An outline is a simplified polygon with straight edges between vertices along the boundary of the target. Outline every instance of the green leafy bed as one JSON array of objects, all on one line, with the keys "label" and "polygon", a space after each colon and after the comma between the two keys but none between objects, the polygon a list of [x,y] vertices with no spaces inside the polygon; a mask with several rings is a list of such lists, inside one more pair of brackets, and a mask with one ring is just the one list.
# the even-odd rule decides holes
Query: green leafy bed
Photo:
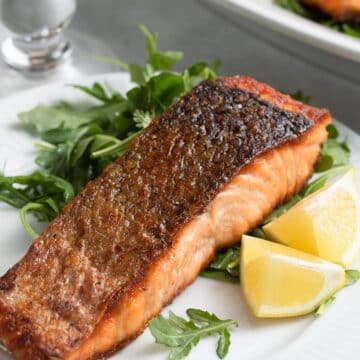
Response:
[{"label": "green leafy bed", "polygon": [[[20,176],[0,176],[0,200],[19,209],[22,223],[29,234],[34,238],[38,236],[28,221],[28,213],[34,214],[40,222],[48,223],[61,211],[62,207],[74,197],[84,186],[87,182],[99,175],[106,166],[125,151],[130,141],[149,125],[152,119],[163,112],[180,97],[201,81],[216,78],[217,62],[212,65],[202,61],[196,63],[181,72],[169,71],[184,55],[179,51],[158,51],[157,46],[158,34],[149,32],[145,25],[140,27],[146,38],[146,47],[147,59],[144,65],[128,63],[112,58],[100,58],[102,60],[114,63],[127,70],[136,86],[123,95],[107,84],[94,83],[90,88],[74,84],[73,87],[87,94],[97,101],[96,105],[90,106],[84,110],[66,102],[60,102],[55,106],[39,105],[27,112],[20,113],[19,118],[24,126],[36,131],[40,138],[36,145],[38,152],[35,162],[39,168],[31,174]],[[201,338],[212,335],[218,335],[217,355],[222,359],[227,354],[230,343],[230,328],[238,325],[234,320],[221,320],[213,314],[197,309],[188,309],[187,313],[189,321],[170,312],[169,319],[159,316],[150,322],[150,329],[156,341],[170,347],[170,359],[182,359]],[[348,169],[350,151],[346,140],[340,141],[337,129],[331,124],[327,129],[329,137],[326,143],[322,146],[320,163],[317,168],[318,175],[298,194],[289,201],[272,212],[251,234],[260,237],[265,237],[260,227],[280,215],[303,198],[324,186],[329,179]],[[202,273],[204,277],[225,281],[239,283],[239,261],[240,243],[224,251],[219,253]],[[347,270],[347,284],[352,284],[360,277],[360,273],[355,270]],[[332,302],[331,297],[318,309],[317,314],[321,314]],[[292,96],[303,102],[308,102],[309,98],[298,92]]]},{"label": "green leafy bed", "polygon": [[298,0],[274,0],[274,2],[283,8],[288,10],[296,14],[317,22],[330,28],[356,38],[360,38],[360,23],[341,22],[327,15],[313,9],[308,8],[303,6]]}]

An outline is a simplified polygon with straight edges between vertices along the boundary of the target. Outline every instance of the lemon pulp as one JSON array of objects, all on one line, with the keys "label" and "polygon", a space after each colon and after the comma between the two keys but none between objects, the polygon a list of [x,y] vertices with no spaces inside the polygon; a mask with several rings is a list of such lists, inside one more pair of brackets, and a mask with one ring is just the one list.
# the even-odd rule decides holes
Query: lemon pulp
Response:
[{"label": "lemon pulp", "polygon": [[344,269],[340,266],[326,261],[312,255],[272,242],[248,236],[243,236],[241,251],[241,285],[247,302],[255,315],[259,317],[277,317],[294,316],[308,313],[314,310],[322,302],[344,285],[345,279]]},{"label": "lemon pulp", "polygon": [[346,266],[350,264],[355,258],[359,252],[360,246],[360,228],[359,224],[360,212],[360,196],[356,184],[354,170],[352,169],[337,181],[302,200],[287,212],[278,218],[263,227],[266,236],[272,240],[282,243],[294,248],[307,252],[336,263]]}]

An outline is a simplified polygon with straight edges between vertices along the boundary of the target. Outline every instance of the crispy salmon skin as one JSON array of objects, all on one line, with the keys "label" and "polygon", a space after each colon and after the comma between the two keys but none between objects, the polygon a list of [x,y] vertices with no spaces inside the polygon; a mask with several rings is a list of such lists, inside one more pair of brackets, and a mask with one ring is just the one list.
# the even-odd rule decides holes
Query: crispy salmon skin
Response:
[{"label": "crispy salmon skin", "polygon": [[360,0],[300,0],[300,2],[306,5],[311,6],[315,8],[332,17],[341,21],[360,21]]},{"label": "crispy salmon skin", "polygon": [[319,156],[320,146],[326,139],[326,125],[332,120],[327,110],[314,108],[296,101],[253,79],[242,76],[207,81],[200,84],[152,122],[130,145],[126,153],[109,166],[63,209],[61,213],[34,242],[25,256],[0,279],[0,340],[19,359],[92,359],[103,358],[125,345],[144,330],[149,320],[153,317],[183,289],[192,282],[213,257],[216,251],[239,241],[241,236],[259,223],[274,208],[300,190],[312,173]]}]

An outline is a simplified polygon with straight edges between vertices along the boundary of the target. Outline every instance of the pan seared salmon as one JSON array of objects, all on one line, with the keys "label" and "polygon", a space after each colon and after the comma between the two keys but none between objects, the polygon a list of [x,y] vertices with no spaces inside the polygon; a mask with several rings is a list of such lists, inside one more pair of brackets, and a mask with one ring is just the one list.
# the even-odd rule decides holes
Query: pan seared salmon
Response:
[{"label": "pan seared salmon", "polygon": [[328,15],[333,17],[338,20],[343,21],[351,20],[360,21],[360,0],[300,0],[300,2],[318,9]]},{"label": "pan seared salmon", "polygon": [[151,319],[182,290],[193,281],[214,256],[217,250],[238,242],[241,236],[254,227],[277,206],[300,190],[311,175],[319,156],[320,146],[327,138],[326,125],[332,121],[327,110],[307,106],[248,77],[233,77],[203,82],[154,120],[130,145],[126,153],[109,166],[63,209],[61,213],[34,242],[25,256],[0,279],[0,340],[17,358],[29,360],[58,359],[76,360],[104,358],[122,347],[141,333]]}]

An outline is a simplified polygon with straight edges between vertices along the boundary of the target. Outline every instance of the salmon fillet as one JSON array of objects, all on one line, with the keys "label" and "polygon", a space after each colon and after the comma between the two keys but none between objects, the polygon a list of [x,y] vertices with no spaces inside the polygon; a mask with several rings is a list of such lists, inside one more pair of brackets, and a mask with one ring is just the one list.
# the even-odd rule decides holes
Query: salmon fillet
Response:
[{"label": "salmon fillet", "polygon": [[238,242],[242,235],[254,227],[277,206],[300,190],[311,175],[319,156],[320,146],[327,138],[326,125],[332,121],[327,110],[310,107],[276,91],[267,85],[243,76],[206,81],[200,84],[151,123],[130,145],[126,153],[109,166],[63,209],[61,213],[34,242],[25,256],[0,279],[0,340],[17,358],[29,360],[56,359],[79,360],[104,358],[122,347],[141,333],[151,319],[182,290],[193,281],[214,256],[217,250]]},{"label": "salmon fillet", "polygon": [[360,21],[360,0],[300,0],[301,3],[311,6],[336,19],[343,21],[351,20]]}]

